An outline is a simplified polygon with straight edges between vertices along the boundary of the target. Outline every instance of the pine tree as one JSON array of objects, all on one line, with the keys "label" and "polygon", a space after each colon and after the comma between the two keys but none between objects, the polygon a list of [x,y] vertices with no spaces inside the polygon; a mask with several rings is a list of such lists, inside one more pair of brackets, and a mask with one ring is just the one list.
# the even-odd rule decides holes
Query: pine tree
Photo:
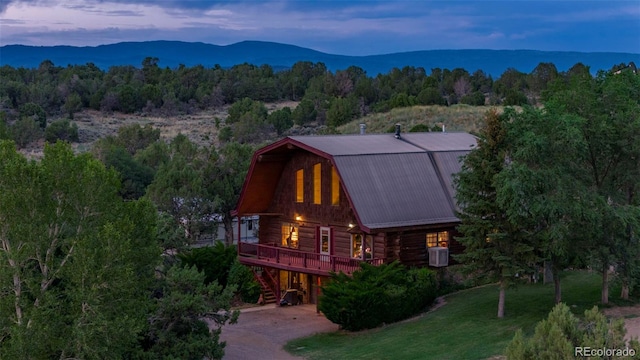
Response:
[{"label": "pine tree", "polygon": [[468,273],[479,274],[499,283],[498,317],[504,317],[505,307],[505,289],[513,285],[529,270],[529,265],[536,261],[532,246],[517,227],[509,222],[505,212],[497,202],[496,177],[508,163],[508,147],[506,125],[507,116],[498,114],[494,109],[485,115],[485,125],[481,132],[478,142],[478,146],[465,157],[461,172],[457,176],[455,182],[457,189],[457,202],[460,209],[459,216],[461,223],[457,229],[464,235],[457,240],[465,246],[465,252],[455,258],[461,262]]}]

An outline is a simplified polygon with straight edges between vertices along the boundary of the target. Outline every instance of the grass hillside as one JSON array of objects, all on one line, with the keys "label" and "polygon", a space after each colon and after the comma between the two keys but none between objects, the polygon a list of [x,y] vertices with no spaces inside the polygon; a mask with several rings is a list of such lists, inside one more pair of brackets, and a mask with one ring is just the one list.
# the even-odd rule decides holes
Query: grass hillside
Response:
[{"label": "grass hillside", "polygon": [[[151,115],[108,113],[91,110],[85,110],[76,114],[72,121],[78,125],[80,142],[73,145],[77,152],[82,152],[90,150],[96,140],[111,135],[115,135],[119,127],[130,124],[151,125],[160,129],[162,138],[168,141],[180,133],[187,135],[191,141],[204,146],[217,146],[219,128],[215,125],[227,118],[228,112],[228,105],[220,109],[167,117]],[[424,124],[430,128],[436,126],[441,128],[443,123],[448,131],[463,131],[473,133],[477,133],[481,127],[484,115],[491,107],[479,107],[464,105],[447,106],[418,106],[403,108],[397,108],[385,113],[370,114],[339,127],[336,132],[344,134],[350,134],[359,133],[360,129],[359,124],[366,123],[366,133],[382,133],[394,131],[394,125],[399,122],[402,126],[402,131],[406,132],[418,124]],[[44,144],[43,140],[32,144],[21,151],[30,158],[41,158]],[[288,106],[292,109],[298,105],[295,101],[265,104],[269,112]],[[304,133],[313,134],[317,133],[319,128],[311,126]],[[274,131],[272,141],[279,139]],[[59,119],[51,118],[49,122]],[[497,107],[500,112],[503,107]],[[294,128],[291,133],[296,133]]]},{"label": "grass hillside", "polygon": [[[438,309],[424,314],[416,318],[370,330],[353,333],[342,331],[315,335],[310,337],[294,340],[287,344],[286,349],[293,354],[308,359],[437,359],[442,360],[499,358],[513,337],[516,330],[520,328],[527,334],[532,334],[537,322],[547,317],[548,313],[554,306],[554,284],[526,284],[506,292],[506,316],[502,319],[497,318],[498,287],[491,285],[465,290],[446,297],[446,304]],[[598,274],[585,271],[573,271],[562,274],[563,301],[570,306],[573,312],[580,316],[588,309],[599,303],[600,293],[600,278]]]},{"label": "grass hillside", "polygon": [[[386,113],[375,113],[353,121],[338,128],[338,132],[347,134],[360,132],[359,123],[365,123],[367,133],[377,133],[392,132],[396,123],[402,124],[402,132],[408,131],[415,126],[421,124],[427,125],[430,128],[437,125],[440,129],[443,123],[447,131],[462,131],[472,133],[477,133],[481,127],[485,113],[492,107],[483,106],[458,105],[450,106],[418,106],[393,109]],[[496,107],[500,113],[504,109],[501,107]]]}]

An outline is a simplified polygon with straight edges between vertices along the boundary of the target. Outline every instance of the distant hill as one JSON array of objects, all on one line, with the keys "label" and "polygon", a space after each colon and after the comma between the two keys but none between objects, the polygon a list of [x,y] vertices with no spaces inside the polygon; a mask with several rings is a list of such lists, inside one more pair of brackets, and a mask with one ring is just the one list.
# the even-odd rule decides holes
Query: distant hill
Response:
[{"label": "distant hill", "polygon": [[348,56],[329,54],[297,46],[270,42],[246,41],[224,46],[201,43],[170,41],[149,41],[147,42],[128,42],[92,47],[7,45],[0,47],[0,65],[9,65],[15,67],[35,68],[44,60],[50,60],[57,66],[92,63],[104,69],[117,65],[131,65],[140,67],[144,57],[158,57],[160,67],[174,68],[182,64],[189,67],[197,65],[211,67],[217,64],[225,68],[244,63],[249,63],[257,65],[267,64],[278,70],[289,68],[298,61],[323,62],[330,71],[345,69],[352,65],[363,68],[369,76],[375,76],[380,73],[386,74],[394,67],[401,68],[405,66],[423,67],[429,74],[432,68],[452,69],[463,68],[472,73],[479,69],[496,78],[510,67],[529,74],[540,62],[553,62],[559,71],[565,71],[577,63],[582,63],[590,67],[591,71],[606,70],[617,64],[633,62],[640,63],[640,54],[599,52],[593,53],[520,50],[430,50],[367,56]]}]

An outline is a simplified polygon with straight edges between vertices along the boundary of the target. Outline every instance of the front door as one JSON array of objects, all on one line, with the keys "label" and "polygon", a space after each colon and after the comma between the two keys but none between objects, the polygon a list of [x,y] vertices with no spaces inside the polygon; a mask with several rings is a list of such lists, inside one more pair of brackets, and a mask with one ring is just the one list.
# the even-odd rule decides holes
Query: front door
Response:
[{"label": "front door", "polygon": [[320,227],[319,235],[319,240],[320,260],[328,262],[330,261],[331,238],[330,234],[331,230],[329,227]]}]

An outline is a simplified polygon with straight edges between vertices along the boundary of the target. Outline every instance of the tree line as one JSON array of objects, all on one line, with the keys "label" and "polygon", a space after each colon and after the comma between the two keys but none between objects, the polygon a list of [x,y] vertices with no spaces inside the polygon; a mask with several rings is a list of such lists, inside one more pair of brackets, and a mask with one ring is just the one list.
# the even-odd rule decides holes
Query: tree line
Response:
[{"label": "tree line", "polygon": [[601,302],[606,305],[609,300],[609,286],[614,279],[622,285],[621,297],[625,299],[637,291],[640,284],[640,245],[638,235],[640,223],[640,77],[632,71],[600,72],[595,78],[585,75],[573,77],[570,82],[553,82],[542,96],[544,107],[524,107],[521,112],[509,109],[503,113],[487,112],[485,127],[479,135],[479,146],[466,157],[456,180],[457,194],[461,223],[459,230],[463,235],[459,240],[467,249],[458,258],[468,271],[500,284],[498,317],[505,315],[505,289],[539,274],[543,263],[552,271],[556,303],[562,302],[561,273],[566,268],[589,268],[602,274]]},{"label": "tree line", "polygon": [[[272,126],[280,133],[295,124],[303,125],[313,122],[334,127],[372,112],[383,112],[393,108],[416,105],[449,105],[458,104],[481,105],[538,105],[541,97],[551,83],[557,80],[569,81],[573,77],[590,75],[590,69],[579,62],[565,72],[559,72],[553,63],[541,63],[529,74],[510,68],[495,80],[480,69],[472,73],[464,69],[431,69],[430,73],[420,67],[393,68],[389,73],[371,77],[361,68],[354,66],[333,72],[329,71],[324,64],[302,61],[283,71],[275,71],[268,65],[257,66],[245,63],[230,68],[197,66],[187,67],[182,65],[173,69],[160,67],[158,58],[146,57],[139,66],[113,66],[105,71],[92,64],[57,66],[47,59],[36,68],[14,68],[7,65],[0,67],[0,112],[6,113],[4,122],[13,124],[26,117],[34,118],[43,130],[47,126],[47,118],[73,118],[74,114],[84,109],[167,116],[215,108],[241,101],[251,101],[261,103],[288,100],[298,102],[297,106],[269,119],[258,111],[252,115],[254,121],[260,121],[259,125]],[[78,137],[69,124],[59,124],[50,136],[54,139],[57,134],[68,139]],[[33,123],[19,123],[23,127],[33,127]]]}]

